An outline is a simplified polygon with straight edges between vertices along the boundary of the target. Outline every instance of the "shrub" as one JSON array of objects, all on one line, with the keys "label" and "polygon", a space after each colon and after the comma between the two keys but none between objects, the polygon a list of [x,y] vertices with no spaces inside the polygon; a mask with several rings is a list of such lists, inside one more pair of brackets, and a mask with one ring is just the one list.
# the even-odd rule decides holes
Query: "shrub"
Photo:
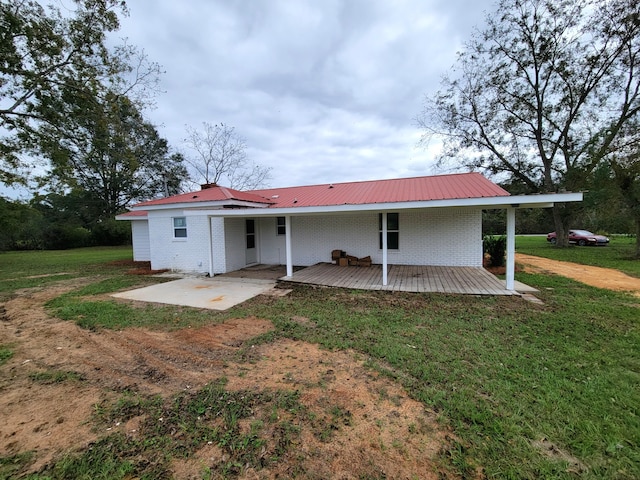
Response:
[{"label": "shrub", "polygon": [[484,237],[483,242],[483,247],[484,253],[489,255],[490,259],[489,266],[493,266],[497,267],[505,265],[506,240],[506,236],[491,236],[489,235]]},{"label": "shrub", "polygon": [[131,245],[131,226],[129,221],[118,221],[114,219],[103,219],[93,224],[91,231],[93,244],[103,246],[108,246]]}]

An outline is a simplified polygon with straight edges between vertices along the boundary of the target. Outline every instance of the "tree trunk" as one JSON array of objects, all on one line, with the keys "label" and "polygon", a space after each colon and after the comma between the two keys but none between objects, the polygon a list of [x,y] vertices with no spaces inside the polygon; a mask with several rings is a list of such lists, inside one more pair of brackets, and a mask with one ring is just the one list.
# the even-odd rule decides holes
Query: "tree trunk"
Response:
[{"label": "tree trunk", "polygon": [[635,255],[635,259],[640,259],[640,215],[635,215],[636,233],[636,240]]},{"label": "tree trunk", "polygon": [[552,209],[554,224],[556,235],[556,242],[555,246],[563,248],[569,246],[568,234],[569,226],[569,220],[565,213],[565,204],[556,204]]}]

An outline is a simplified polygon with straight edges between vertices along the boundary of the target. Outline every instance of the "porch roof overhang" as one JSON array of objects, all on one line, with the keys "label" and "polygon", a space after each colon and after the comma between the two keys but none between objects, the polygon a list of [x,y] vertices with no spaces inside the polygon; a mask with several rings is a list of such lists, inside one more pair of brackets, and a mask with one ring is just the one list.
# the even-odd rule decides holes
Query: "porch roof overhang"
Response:
[{"label": "porch roof overhang", "polygon": [[[527,208],[548,208],[553,207],[555,203],[574,202],[583,201],[583,192],[575,193],[560,193],[471,198],[405,202],[392,202],[351,205],[353,204],[305,207],[269,208],[237,208],[233,209],[225,208],[195,208],[191,205],[183,207],[185,215],[205,215],[213,217],[256,217],[299,216],[346,213],[367,212],[396,211],[404,210],[438,208],[450,208],[469,207],[487,209]],[[181,208],[175,204],[173,208]]]},{"label": "porch roof overhang", "polygon": [[243,209],[260,210],[268,207],[268,205],[245,201],[244,200],[222,200],[202,202],[184,202],[168,203],[153,205],[148,205],[142,204],[131,206],[132,212],[141,211],[173,210],[177,209],[194,210],[200,211],[205,210],[227,210],[231,211],[235,209]]}]

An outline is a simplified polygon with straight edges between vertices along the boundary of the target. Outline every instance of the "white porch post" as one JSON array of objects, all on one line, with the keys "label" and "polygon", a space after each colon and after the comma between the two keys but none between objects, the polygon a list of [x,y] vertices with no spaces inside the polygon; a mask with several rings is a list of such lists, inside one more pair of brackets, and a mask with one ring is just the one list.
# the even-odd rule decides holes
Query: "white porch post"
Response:
[{"label": "white porch post", "polygon": [[385,212],[381,213],[382,219],[382,273],[382,282],[384,287],[388,284],[387,271],[387,267],[388,259],[387,255],[388,251],[387,238],[387,215]]},{"label": "white porch post", "polygon": [[292,254],[291,241],[291,216],[285,216],[285,238],[286,260],[286,275],[288,278],[292,278],[293,274]]},{"label": "white porch post", "polygon": [[515,288],[515,280],[514,276],[515,268],[515,208],[509,206],[506,211],[507,216],[506,223],[507,236],[506,249],[506,289],[513,291]]},{"label": "white porch post", "polygon": [[213,256],[212,233],[212,219],[209,215],[207,218],[208,228],[208,235],[209,257],[209,276],[211,277],[215,276],[214,275]]}]

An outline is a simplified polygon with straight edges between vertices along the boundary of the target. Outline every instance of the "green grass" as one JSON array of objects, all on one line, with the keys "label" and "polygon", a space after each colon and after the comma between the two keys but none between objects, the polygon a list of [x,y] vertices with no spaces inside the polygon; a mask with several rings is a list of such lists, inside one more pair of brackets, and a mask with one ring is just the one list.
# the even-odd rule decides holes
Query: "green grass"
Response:
[{"label": "green grass", "polygon": [[0,252],[0,301],[7,298],[14,290],[42,286],[65,279],[89,275],[111,274],[122,269],[108,264],[111,262],[132,259],[132,247],[94,247],[87,248],[56,251]]},{"label": "green grass", "polygon": [[[524,282],[542,287],[543,308],[515,298],[490,298],[298,289],[275,305],[258,309],[257,316],[274,319],[282,336],[319,343],[331,349],[352,348],[367,355],[373,364],[403,383],[414,397],[439,413],[443,422],[452,427],[460,441],[445,452],[442,459],[465,476],[481,466],[489,478],[572,478],[569,465],[560,459],[549,458],[533,443],[545,439],[578,460],[582,478],[640,478],[640,371],[638,302],[631,297],[587,287],[565,279],[527,275]],[[315,322],[316,328],[308,328],[290,320],[293,313]]]},{"label": "green grass", "polygon": [[55,384],[70,381],[74,381],[76,382],[84,380],[84,377],[80,374],[76,372],[70,371],[47,370],[43,371],[33,372],[28,375],[30,379],[37,383],[44,384]]},{"label": "green grass", "polygon": [[[273,320],[277,330],[256,340],[265,344],[280,336],[318,343],[329,349],[353,349],[367,357],[369,366],[401,382],[412,396],[437,413],[444,427],[451,428],[456,437],[440,453],[441,467],[465,478],[480,469],[487,478],[628,479],[640,478],[640,300],[629,295],[597,289],[557,276],[518,274],[518,279],[537,288],[544,305],[535,305],[518,298],[366,292],[296,287],[286,298],[258,297],[225,312],[208,312],[171,306],[140,308],[94,297],[133,283],[121,271],[87,263],[81,270],[101,272],[94,283],[59,297],[49,304],[52,313],[90,328],[124,328],[132,324],[163,329],[251,316]],[[298,441],[301,428],[310,428],[316,437],[331,442],[330,425],[348,425],[349,413],[330,406],[322,425],[309,418],[293,392],[244,392],[244,399],[225,391],[221,380],[200,391],[182,394],[166,401],[126,394],[114,403],[97,405],[95,422],[117,422],[142,413],[149,422],[138,441],[115,433],[101,438],[92,448],[64,458],[36,478],[159,478],[166,474],[169,458],[189,455],[210,440],[228,450],[228,461],[208,473],[215,477],[234,478],[242,461],[258,469],[265,464],[255,456],[263,428],[273,428],[279,415],[279,443],[266,446],[274,463]],[[624,244],[617,251],[617,239],[607,248],[552,249],[539,237],[517,237],[518,251],[547,251],[556,258],[576,261],[574,256],[592,256],[608,267],[632,262],[623,258]],[[247,407],[257,412],[251,431],[241,433],[232,426],[247,415]],[[206,423],[212,429],[204,429],[194,418],[215,413],[220,420]],[[13,470],[17,457],[0,459],[0,464]],[[294,321],[294,317],[308,317],[308,324]],[[173,428],[165,431],[159,415]]]},{"label": "green grass", "polygon": [[0,366],[10,359],[13,355],[13,352],[9,347],[0,345]]},{"label": "green grass", "polygon": [[516,236],[516,252],[557,260],[566,261],[582,264],[617,269],[631,276],[640,277],[640,260],[633,258],[635,250],[635,238],[628,236],[611,236],[609,245],[602,247],[587,247],[572,246],[565,248],[556,248],[546,241],[546,236]]}]

